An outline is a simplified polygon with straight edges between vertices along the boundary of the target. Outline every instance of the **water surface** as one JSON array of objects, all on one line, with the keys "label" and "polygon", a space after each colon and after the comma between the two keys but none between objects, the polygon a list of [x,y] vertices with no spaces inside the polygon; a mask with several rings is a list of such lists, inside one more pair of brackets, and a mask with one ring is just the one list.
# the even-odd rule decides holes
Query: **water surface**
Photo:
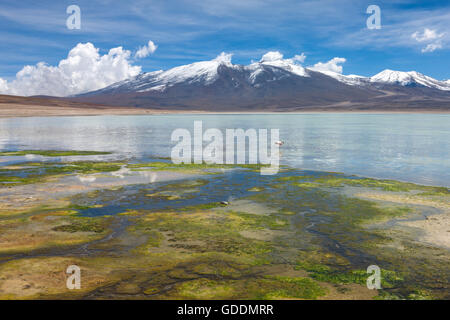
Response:
[{"label": "water surface", "polygon": [[193,131],[193,121],[202,120],[204,129],[210,128],[229,129],[242,128],[267,129],[276,128],[280,129],[280,138],[286,142],[281,149],[283,163],[297,168],[340,172],[378,178],[387,178],[429,185],[438,185],[450,187],[450,114],[331,114],[317,114],[197,115],[166,115],[67,117],[47,117],[0,119],[0,150],[48,149],[112,151],[115,158],[133,158],[138,161],[147,159],[153,156],[169,156],[173,144],[170,139],[174,129],[183,128]]}]

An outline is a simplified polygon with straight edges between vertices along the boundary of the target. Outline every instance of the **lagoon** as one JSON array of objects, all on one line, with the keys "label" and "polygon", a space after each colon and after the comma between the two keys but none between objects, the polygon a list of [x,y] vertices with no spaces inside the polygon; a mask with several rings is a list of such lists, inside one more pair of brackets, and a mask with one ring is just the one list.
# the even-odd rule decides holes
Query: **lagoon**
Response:
[{"label": "lagoon", "polygon": [[[316,113],[312,114],[184,114],[170,115],[41,117],[0,119],[0,151],[13,150],[85,150],[110,151],[114,153],[113,158],[143,161],[152,157],[167,157],[175,143],[171,141],[171,133],[178,128],[193,130],[194,121],[202,121],[204,129],[217,128],[224,132],[227,129],[280,129],[280,139],[286,142],[281,149],[281,163],[297,168],[324,171],[333,171],[370,177],[393,179],[423,184],[450,187],[450,114],[419,114]],[[111,159],[111,156],[97,157]]]}]

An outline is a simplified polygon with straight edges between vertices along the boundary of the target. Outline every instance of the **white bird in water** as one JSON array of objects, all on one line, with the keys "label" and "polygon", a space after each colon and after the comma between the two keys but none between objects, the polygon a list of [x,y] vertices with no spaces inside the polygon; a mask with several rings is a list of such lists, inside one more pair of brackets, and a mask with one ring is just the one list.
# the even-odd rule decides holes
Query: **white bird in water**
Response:
[{"label": "white bird in water", "polygon": [[276,141],[275,144],[281,146],[284,144],[284,141],[278,140],[280,141]]}]

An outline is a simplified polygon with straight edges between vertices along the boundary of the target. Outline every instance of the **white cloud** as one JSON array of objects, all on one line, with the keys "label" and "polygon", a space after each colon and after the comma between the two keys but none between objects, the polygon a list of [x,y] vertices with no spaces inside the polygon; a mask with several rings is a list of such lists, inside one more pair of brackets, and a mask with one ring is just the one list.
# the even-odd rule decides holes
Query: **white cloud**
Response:
[{"label": "white cloud", "polygon": [[303,63],[305,61],[306,57],[307,56],[303,53],[300,55],[296,55],[291,59],[295,62]]},{"label": "white cloud", "polygon": [[442,49],[442,43],[441,39],[444,37],[445,33],[442,33],[438,34],[436,30],[425,28],[423,32],[423,33],[416,32],[411,35],[412,38],[421,43],[424,42],[428,43],[426,47],[425,47],[420,51],[423,53],[432,52],[438,49]]},{"label": "white cloud", "polygon": [[283,54],[277,51],[270,51],[263,55],[260,61],[261,62],[269,62],[281,60],[283,59]]},{"label": "white cloud", "polygon": [[8,85],[7,81],[1,78],[0,79],[0,93],[6,93],[8,90]]},{"label": "white cloud", "polygon": [[232,53],[228,53],[222,52],[221,54],[217,56],[214,60],[215,61],[227,64],[231,64],[232,57],[233,55]]},{"label": "white cloud", "polygon": [[278,51],[270,51],[263,55],[259,62],[263,64],[281,68],[288,70],[293,73],[302,76],[307,76],[306,71],[300,63],[306,59],[306,55],[303,53],[300,55],[296,55],[293,57],[288,59],[284,59],[282,54]]},{"label": "white cloud", "polygon": [[431,41],[442,38],[445,34],[445,33],[438,34],[436,31],[437,30],[433,30],[426,28],[425,28],[422,34],[418,32],[413,33],[411,36],[414,39],[419,42],[426,42]]},{"label": "white cloud", "polygon": [[157,44],[156,46],[153,41],[149,41],[147,45],[139,48],[135,55],[135,58],[139,59],[144,58],[155,52],[157,48]]},{"label": "white cloud", "polygon": [[35,95],[67,96],[100,89],[113,83],[135,76],[141,72],[141,66],[133,66],[130,60],[131,52],[120,47],[110,49],[108,53],[104,55],[99,55],[99,49],[95,48],[92,43],[80,43],[70,50],[67,58],[60,61],[58,66],[50,66],[43,62],[40,62],[34,66],[26,66],[16,74],[16,78],[10,82],[0,78],[0,93],[16,95],[30,96]]},{"label": "white cloud", "polygon": [[314,66],[309,68],[309,69],[323,72],[323,71],[328,72],[332,72],[342,74],[343,70],[343,67],[339,64],[345,63],[347,59],[339,57],[336,57],[325,63],[320,62],[315,64]]},{"label": "white cloud", "polygon": [[420,51],[423,53],[432,52],[438,49],[442,49],[442,44],[438,42],[437,43],[433,43],[429,44],[424,48]]},{"label": "white cloud", "polygon": [[278,51],[270,51],[263,55],[259,62],[263,63],[266,62],[272,62],[283,61],[287,63],[295,64],[304,62],[306,58],[306,56],[303,52],[301,55],[295,55],[294,57],[287,59],[283,59],[283,54]]}]

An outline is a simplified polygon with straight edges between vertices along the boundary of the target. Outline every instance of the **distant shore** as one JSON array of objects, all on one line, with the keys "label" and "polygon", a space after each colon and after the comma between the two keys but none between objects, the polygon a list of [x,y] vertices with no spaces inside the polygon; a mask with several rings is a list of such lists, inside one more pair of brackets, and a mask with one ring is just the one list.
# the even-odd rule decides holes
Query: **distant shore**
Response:
[{"label": "distant shore", "polygon": [[128,107],[111,107],[105,106],[97,107],[87,106],[83,107],[79,106],[52,106],[38,105],[16,104],[0,104],[0,118],[33,117],[64,116],[90,116],[113,115],[147,115],[170,114],[261,114],[284,113],[369,113],[373,114],[380,113],[436,113],[449,114],[450,110],[389,110],[379,109],[375,110],[343,109],[323,109],[319,108],[299,110],[292,110],[279,112],[275,110],[249,111],[213,111],[191,110],[173,110],[151,109]]},{"label": "distant shore", "polygon": [[111,115],[146,115],[153,114],[176,113],[178,112],[135,108],[115,107],[72,107],[50,106],[31,105],[13,104],[0,104],[0,118],[31,117],[65,116],[88,116]]}]

